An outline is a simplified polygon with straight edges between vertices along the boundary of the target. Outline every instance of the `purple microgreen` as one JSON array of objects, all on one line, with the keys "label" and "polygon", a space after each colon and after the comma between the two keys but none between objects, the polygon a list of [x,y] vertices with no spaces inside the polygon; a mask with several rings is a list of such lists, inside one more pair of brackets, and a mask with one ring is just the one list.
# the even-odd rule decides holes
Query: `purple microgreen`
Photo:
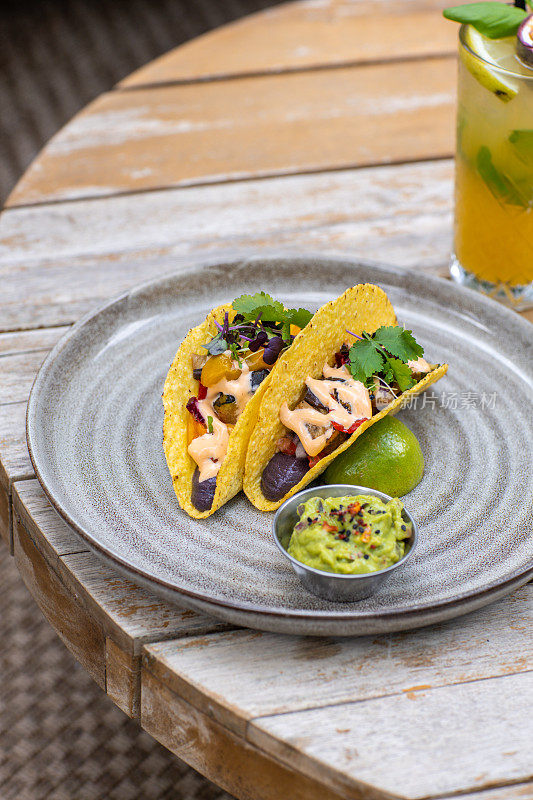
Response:
[{"label": "purple microgreen", "polygon": [[277,336],[270,339],[264,350],[263,359],[265,363],[270,365],[274,363],[279,355],[281,351],[285,346],[285,343],[281,336]]},{"label": "purple microgreen", "polygon": [[267,342],[269,337],[265,331],[259,331],[255,339],[250,343],[249,348],[251,352],[256,352]]}]

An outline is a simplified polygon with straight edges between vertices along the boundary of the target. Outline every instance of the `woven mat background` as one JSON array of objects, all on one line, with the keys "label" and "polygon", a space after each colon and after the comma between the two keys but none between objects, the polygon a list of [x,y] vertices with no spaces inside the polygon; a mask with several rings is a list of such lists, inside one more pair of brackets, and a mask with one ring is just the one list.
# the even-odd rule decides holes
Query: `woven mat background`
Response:
[{"label": "woven mat background", "polygon": [[156,742],[133,721],[120,711],[74,659],[46,621],[25,587],[4,543],[0,544],[0,800],[148,800],[232,800],[230,796],[206,780]]},{"label": "woven mat background", "polygon": [[[6,547],[0,541],[0,800],[231,800],[230,797],[169,753],[115,707],[70,655],[41,614],[21,580]],[[0,0],[0,204],[45,142],[83,106],[135,69],[186,40],[243,15],[275,4],[276,0]]]},{"label": "woven mat background", "polygon": [[48,139],[82,107],[134,70],[187,40],[244,15],[277,4],[281,0],[0,0],[0,206],[27,166]]}]

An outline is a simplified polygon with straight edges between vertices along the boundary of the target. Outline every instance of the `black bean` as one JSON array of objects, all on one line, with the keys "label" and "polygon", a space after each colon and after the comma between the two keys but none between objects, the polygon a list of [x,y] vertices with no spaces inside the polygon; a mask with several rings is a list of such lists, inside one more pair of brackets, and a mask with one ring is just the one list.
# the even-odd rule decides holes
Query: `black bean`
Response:
[{"label": "black bean", "polygon": [[307,387],[303,400],[314,408],[318,410],[326,413],[329,411],[329,407],[325,406],[313,392]]},{"label": "black bean", "polygon": [[210,509],[212,505],[216,488],[216,476],[207,479],[201,482],[199,480],[199,470],[197,467],[193,475],[192,484],[191,501],[192,503],[198,511],[206,511]]},{"label": "black bean", "polygon": [[261,383],[269,374],[269,370],[264,369],[262,370],[254,370],[251,374],[251,387],[252,391],[255,391]]},{"label": "black bean", "polygon": [[309,470],[308,458],[300,458],[281,452],[277,452],[270,460],[263,471],[261,482],[261,487],[263,494],[267,500],[274,502],[283,498],[290,490],[294,486],[302,479]]}]

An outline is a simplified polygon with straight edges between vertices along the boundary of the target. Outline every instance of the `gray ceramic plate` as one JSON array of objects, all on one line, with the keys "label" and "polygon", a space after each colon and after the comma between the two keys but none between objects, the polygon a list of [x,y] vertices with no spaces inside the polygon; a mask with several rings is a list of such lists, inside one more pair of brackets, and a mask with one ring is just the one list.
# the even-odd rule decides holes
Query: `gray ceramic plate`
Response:
[{"label": "gray ceramic plate", "polygon": [[[53,349],[35,381],[28,407],[28,440],[36,474],[55,508],[100,556],[144,586],[167,598],[234,623],[268,630],[308,634],[351,635],[412,628],[453,617],[497,599],[527,580],[532,572],[532,519],[533,473],[530,460],[532,437],[532,329],[527,322],[496,304],[444,281],[359,262],[312,257],[252,260],[198,267],[133,290],[81,320]],[[401,323],[414,330],[431,361],[451,363],[449,373],[416,408],[402,411],[401,417],[419,438],[426,460],[426,477],[405,500],[420,524],[420,544],[414,557],[376,595],[356,604],[340,605],[324,602],[307,593],[270,539],[271,516],[256,511],[241,494],[209,520],[193,521],[178,508],[163,455],[161,390],[168,367],[186,331],[201,321],[209,309],[240,294],[265,289],[290,304],[315,308],[362,280],[378,283],[388,292]]]}]

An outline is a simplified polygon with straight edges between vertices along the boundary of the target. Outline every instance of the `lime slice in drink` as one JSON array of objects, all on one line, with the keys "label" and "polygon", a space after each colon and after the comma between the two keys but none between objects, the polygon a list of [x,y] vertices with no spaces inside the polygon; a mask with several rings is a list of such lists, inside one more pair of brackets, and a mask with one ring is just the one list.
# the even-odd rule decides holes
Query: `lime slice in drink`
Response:
[{"label": "lime slice in drink", "polygon": [[[492,69],[491,64],[504,70],[518,71],[516,52],[516,36],[499,39],[489,39],[470,25],[466,25],[464,31],[463,40],[466,47],[461,50],[461,55],[466,66],[472,74],[481,84],[499,97],[502,101],[507,102],[513,99],[518,92],[518,84],[512,77],[497,69]],[[479,58],[475,57],[472,53],[476,54]]]}]

